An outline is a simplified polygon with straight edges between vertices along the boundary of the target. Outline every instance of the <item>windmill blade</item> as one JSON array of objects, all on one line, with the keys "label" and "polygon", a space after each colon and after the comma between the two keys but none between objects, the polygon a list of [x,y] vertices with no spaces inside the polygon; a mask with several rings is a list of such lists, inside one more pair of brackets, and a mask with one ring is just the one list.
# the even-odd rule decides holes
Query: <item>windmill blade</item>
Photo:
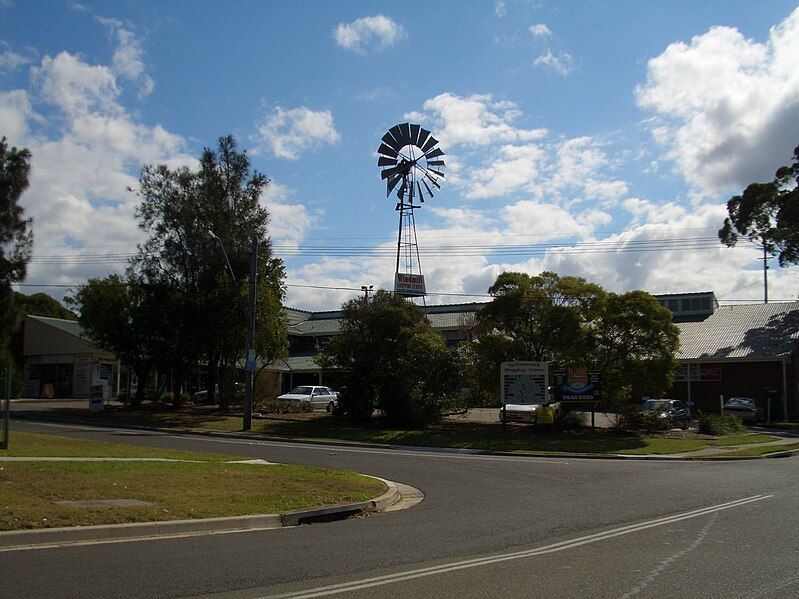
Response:
[{"label": "windmill blade", "polygon": [[422,181],[427,191],[430,198],[434,198],[434,194],[430,187],[429,187],[425,181]]},{"label": "windmill blade", "polygon": [[395,158],[398,156],[398,152],[383,142],[378,149],[378,153],[389,156]]},{"label": "windmill blade", "polygon": [[410,125],[410,136],[411,142],[412,144],[417,145],[416,141],[418,138],[421,127],[418,125],[411,124],[413,125]]},{"label": "windmill blade", "polygon": [[[378,162],[378,166],[381,167],[389,166],[393,166],[397,164],[397,159],[383,156],[380,156]],[[443,165],[443,161],[441,164]]]},{"label": "windmill blade", "polygon": [[425,144],[431,133],[431,132],[423,128],[420,128],[419,135],[415,145],[421,148]]},{"label": "windmill blade", "polygon": [[396,176],[400,176],[405,168],[405,164],[401,164],[392,168],[384,169],[381,173],[381,180]]},{"label": "windmill blade", "polygon": [[444,155],[444,153],[440,148],[436,148],[425,154],[426,158],[429,159]]},{"label": "windmill blade", "polygon": [[406,122],[399,125],[403,135],[404,146],[408,144],[413,143],[410,130],[410,123]]},{"label": "windmill blade", "polygon": [[429,179],[437,189],[440,189],[441,187],[437,180],[428,173],[425,173],[425,177]]},{"label": "windmill blade", "polygon": [[391,128],[388,132],[391,136],[392,135],[397,145],[397,151],[404,145],[406,145],[402,143],[402,138],[401,125],[398,124]]},{"label": "windmill blade", "polygon": [[418,192],[418,196],[420,200],[421,203],[424,203],[425,200],[422,192],[421,183],[417,181],[416,185]]},{"label": "windmill blade", "polygon": [[398,143],[396,139],[392,136],[390,132],[388,132],[380,139],[387,145],[393,149],[398,151],[402,147]]},{"label": "windmill blade", "polygon": [[397,177],[387,179],[387,196],[388,198],[396,185],[402,177],[400,176],[395,176]]},{"label": "windmill blade", "polygon": [[428,161],[427,164],[429,166],[435,166],[444,167],[445,165],[444,161],[442,160],[434,160],[432,161]]},{"label": "windmill blade", "polygon": [[434,137],[430,136],[427,141],[421,148],[422,152],[426,154],[429,150],[431,150],[434,146],[438,144],[438,139],[437,141]]},{"label": "windmill blade", "polygon": [[445,178],[445,176],[443,172],[440,172],[435,170],[431,168],[432,169],[428,169],[429,172],[434,174],[438,176],[438,177]]}]

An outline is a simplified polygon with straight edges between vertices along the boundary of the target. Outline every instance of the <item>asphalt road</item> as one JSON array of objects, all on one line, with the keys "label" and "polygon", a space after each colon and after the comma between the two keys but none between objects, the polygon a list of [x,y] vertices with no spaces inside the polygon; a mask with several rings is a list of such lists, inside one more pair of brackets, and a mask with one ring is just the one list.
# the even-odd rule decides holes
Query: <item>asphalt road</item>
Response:
[{"label": "asphalt road", "polygon": [[258,457],[273,461],[348,468],[420,487],[426,499],[411,509],[364,518],[280,530],[0,552],[0,597],[275,597],[496,597],[799,597],[799,458],[727,462],[686,462],[550,459],[454,455],[429,451],[364,449],[250,441],[15,422],[13,428],[103,440]]}]

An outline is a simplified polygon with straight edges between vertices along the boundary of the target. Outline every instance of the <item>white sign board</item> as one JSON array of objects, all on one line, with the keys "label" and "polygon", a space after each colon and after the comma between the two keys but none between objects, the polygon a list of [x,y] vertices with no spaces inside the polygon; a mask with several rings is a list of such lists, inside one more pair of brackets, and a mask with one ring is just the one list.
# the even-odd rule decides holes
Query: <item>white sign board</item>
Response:
[{"label": "white sign board", "polygon": [[394,291],[398,294],[408,296],[424,296],[426,293],[424,275],[418,274],[396,273]]},{"label": "white sign board", "polygon": [[504,362],[501,366],[501,388],[503,404],[541,404],[549,401],[548,392],[548,366],[546,362],[518,361],[514,362]]}]

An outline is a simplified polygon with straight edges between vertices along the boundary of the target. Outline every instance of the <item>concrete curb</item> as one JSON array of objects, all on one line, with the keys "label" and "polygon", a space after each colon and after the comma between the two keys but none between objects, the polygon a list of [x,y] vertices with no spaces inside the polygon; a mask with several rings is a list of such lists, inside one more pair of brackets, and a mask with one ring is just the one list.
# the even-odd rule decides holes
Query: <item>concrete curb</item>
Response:
[{"label": "concrete curb", "polygon": [[39,417],[30,417],[11,413],[12,419],[25,420],[32,422],[42,421],[102,428],[114,428],[210,437],[330,446],[439,453],[450,453],[458,455],[465,455],[511,457],[560,458],[656,461],[729,461],[759,459],[767,459],[775,457],[788,457],[798,454],[795,450],[757,456],[697,456],[672,454],[652,455],[526,452],[495,451],[474,449],[394,445],[332,439],[289,437],[197,429],[182,427],[160,427],[121,423],[95,422],[87,420]]},{"label": "concrete curb", "polygon": [[102,542],[139,539],[154,539],[226,532],[245,532],[289,527],[321,520],[338,518],[364,511],[371,512],[382,512],[400,500],[399,488],[394,482],[367,475],[362,475],[381,481],[389,487],[385,493],[375,499],[332,506],[294,510],[278,514],[265,514],[199,519],[70,527],[0,532],[0,551],[13,549],[34,548],[38,546],[60,546],[88,542]]}]

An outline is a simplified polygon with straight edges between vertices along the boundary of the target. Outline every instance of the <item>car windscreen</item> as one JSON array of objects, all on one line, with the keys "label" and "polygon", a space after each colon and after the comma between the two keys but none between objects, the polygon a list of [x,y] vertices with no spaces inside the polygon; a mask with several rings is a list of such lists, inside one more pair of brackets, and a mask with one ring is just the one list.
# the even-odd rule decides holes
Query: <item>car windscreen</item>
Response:
[{"label": "car windscreen", "polygon": [[648,400],[643,403],[642,410],[647,411],[661,411],[670,409],[670,404],[668,401],[658,400]]},{"label": "car windscreen", "polygon": [[312,391],[312,387],[308,386],[301,386],[293,389],[290,393],[291,394],[304,395],[310,395]]},{"label": "car windscreen", "polygon": [[725,405],[729,407],[751,407],[753,403],[753,400],[746,398],[730,398]]}]

